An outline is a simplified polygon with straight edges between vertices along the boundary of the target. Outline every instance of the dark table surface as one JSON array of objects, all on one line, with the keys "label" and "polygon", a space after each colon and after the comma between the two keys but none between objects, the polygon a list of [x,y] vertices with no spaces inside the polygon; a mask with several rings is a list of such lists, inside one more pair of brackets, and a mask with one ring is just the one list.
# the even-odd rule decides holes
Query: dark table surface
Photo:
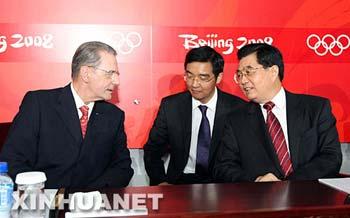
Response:
[{"label": "dark table surface", "polygon": [[[110,199],[115,192],[121,196],[125,194],[163,194],[163,198],[159,202],[159,210],[152,210],[152,202],[150,199],[146,200],[149,217],[236,217],[341,217],[350,217],[350,207],[348,195],[322,184],[317,181],[300,181],[296,182],[288,181],[283,182],[251,183],[223,184],[208,184],[165,186],[131,187],[123,189],[108,189],[100,190],[101,193],[106,193]],[[64,217],[64,210],[56,211],[59,217]],[[67,192],[73,192],[77,190],[70,190]]]}]

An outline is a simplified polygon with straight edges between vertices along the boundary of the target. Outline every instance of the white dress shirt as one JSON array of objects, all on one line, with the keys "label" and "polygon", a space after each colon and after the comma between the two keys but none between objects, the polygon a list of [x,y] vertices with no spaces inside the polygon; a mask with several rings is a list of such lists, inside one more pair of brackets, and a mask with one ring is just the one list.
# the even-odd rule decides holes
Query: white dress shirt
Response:
[{"label": "white dress shirt", "polygon": [[203,104],[199,101],[195,99],[192,96],[192,122],[191,137],[190,148],[189,157],[186,165],[183,172],[187,174],[190,173],[195,173],[197,151],[198,135],[201,121],[202,117],[202,114],[198,106],[203,105],[207,106],[208,108],[206,112],[206,115],[209,121],[211,136],[213,130],[215,114],[218,95],[217,92],[217,88],[215,88],[214,94],[212,98],[205,104]]},{"label": "white dress shirt", "polygon": [[[271,100],[275,105],[272,110],[273,114],[277,117],[278,120],[281,125],[282,129],[286,142],[288,150],[289,153],[289,148],[288,133],[287,120],[286,101],[286,96],[285,91],[283,87],[282,86],[280,90],[275,97]],[[263,107],[264,104],[260,104],[261,108],[265,121],[266,123],[267,115],[267,111]]]},{"label": "white dress shirt", "polygon": [[[80,109],[79,108],[85,105],[83,101],[75,90],[72,83],[70,85],[73,96],[75,103],[79,118],[79,120],[82,116],[82,113]],[[92,112],[93,107],[95,102],[91,102],[87,105],[89,108],[88,115],[88,119],[89,119]]]}]

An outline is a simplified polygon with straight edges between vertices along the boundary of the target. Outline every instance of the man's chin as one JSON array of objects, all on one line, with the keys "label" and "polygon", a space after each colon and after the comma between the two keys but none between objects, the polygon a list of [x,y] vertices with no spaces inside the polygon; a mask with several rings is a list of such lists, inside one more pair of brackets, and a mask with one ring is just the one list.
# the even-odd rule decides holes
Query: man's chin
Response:
[{"label": "man's chin", "polygon": [[199,96],[192,96],[193,98],[199,101],[203,104],[205,104],[209,101],[207,97]]},{"label": "man's chin", "polygon": [[113,94],[113,92],[112,91],[108,91],[105,93],[104,100],[110,100],[112,98]]},{"label": "man's chin", "polygon": [[192,94],[192,97],[197,100],[200,101],[203,99],[203,96]]},{"label": "man's chin", "polygon": [[94,100],[96,101],[107,101],[112,99],[112,95],[110,94],[106,94],[104,95],[99,97]]},{"label": "man's chin", "polygon": [[108,95],[110,96],[105,96],[103,100],[108,101],[112,99],[112,95]]},{"label": "man's chin", "polygon": [[249,96],[251,97],[246,96],[248,100],[253,102],[258,103],[259,103],[260,105],[261,101],[255,97]]},{"label": "man's chin", "polygon": [[253,101],[254,101],[254,100],[256,97],[253,93],[245,92],[243,92],[244,95],[248,100]]}]

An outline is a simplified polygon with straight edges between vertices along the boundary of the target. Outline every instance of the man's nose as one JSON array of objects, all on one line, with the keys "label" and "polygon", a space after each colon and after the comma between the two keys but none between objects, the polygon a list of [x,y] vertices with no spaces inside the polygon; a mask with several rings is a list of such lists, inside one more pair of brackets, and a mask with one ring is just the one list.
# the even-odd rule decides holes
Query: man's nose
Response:
[{"label": "man's nose", "polygon": [[242,74],[242,76],[240,82],[242,84],[244,84],[248,82],[249,81],[246,75],[247,74]]},{"label": "man's nose", "polygon": [[198,77],[194,77],[196,78],[193,78],[192,82],[192,86],[195,87],[197,87],[201,85],[201,84]]},{"label": "man's nose", "polygon": [[120,78],[119,74],[115,73],[114,73],[112,77],[112,83],[115,85],[119,85],[120,83]]}]

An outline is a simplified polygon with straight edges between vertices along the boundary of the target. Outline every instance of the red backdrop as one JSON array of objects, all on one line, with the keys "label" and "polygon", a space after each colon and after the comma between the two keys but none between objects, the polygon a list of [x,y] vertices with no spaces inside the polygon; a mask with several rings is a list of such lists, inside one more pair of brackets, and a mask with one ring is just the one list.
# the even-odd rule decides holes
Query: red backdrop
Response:
[{"label": "red backdrop", "polygon": [[118,52],[119,67],[121,72],[121,85],[111,101],[126,111],[126,127],[129,148],[141,148],[145,142],[162,97],[184,90],[183,73],[183,60],[188,49],[201,45],[208,44],[222,53],[226,62],[223,81],[220,87],[226,91],[243,97],[241,93],[232,80],[237,65],[236,52],[244,44],[258,42],[269,42],[282,50],[286,65],[285,87],[292,92],[320,95],[331,99],[341,141],[350,142],[350,91],[348,69],[350,69],[349,57],[350,53],[350,2],[346,0],[331,0],[327,1],[309,0],[279,1],[275,0],[261,1],[251,1],[219,0],[215,1],[183,0],[148,0],[119,1],[113,0],[91,1],[83,0],[69,1],[65,0],[57,1],[36,0],[38,1],[0,0],[0,91],[1,95],[0,114],[0,122],[10,122],[18,111],[18,107],[25,93],[30,90],[52,88],[66,85],[70,80],[70,62],[75,49],[83,42],[93,40],[103,41],[115,47]]}]

